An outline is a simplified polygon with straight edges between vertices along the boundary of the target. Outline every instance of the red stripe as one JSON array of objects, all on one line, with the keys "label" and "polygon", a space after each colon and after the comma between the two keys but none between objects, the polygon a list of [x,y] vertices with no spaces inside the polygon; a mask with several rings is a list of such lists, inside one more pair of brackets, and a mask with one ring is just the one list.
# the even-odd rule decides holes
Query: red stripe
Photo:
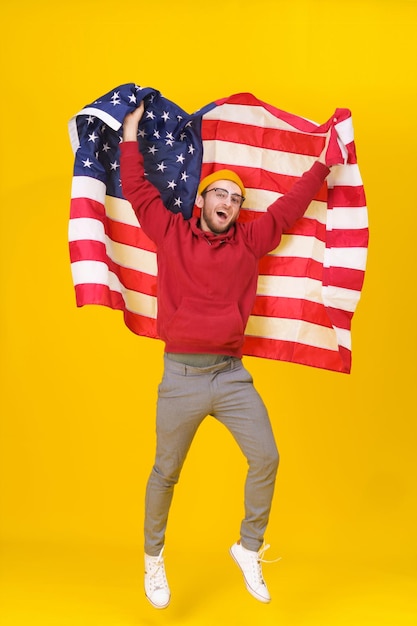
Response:
[{"label": "red stripe", "polygon": [[330,248],[348,248],[352,247],[363,248],[368,248],[369,232],[367,228],[363,228],[361,229],[335,229],[328,231],[326,245]]},{"label": "red stripe", "polygon": [[147,236],[139,225],[135,226],[126,224],[112,220],[108,217],[106,225],[106,233],[113,241],[152,252],[156,252],[156,246]]},{"label": "red stripe", "polygon": [[321,281],[323,273],[323,268],[322,264],[310,258],[292,257],[276,257],[269,255],[267,255],[260,260],[259,265],[260,275],[292,276],[293,277],[305,277]]},{"label": "red stripe", "polygon": [[352,116],[349,110],[340,108],[336,110],[330,120],[321,126],[319,126],[310,121],[293,114],[286,112],[256,98],[253,94],[247,93],[239,93],[226,98],[216,100],[216,104],[219,106],[223,104],[230,104],[247,105],[257,107],[264,108],[278,118],[283,120],[297,129],[304,132],[325,132],[329,129],[333,119],[335,119],[339,122],[343,121]]},{"label": "red stripe", "polygon": [[103,222],[106,218],[104,205],[97,201],[87,198],[82,197],[78,198],[72,198],[70,206],[70,218],[90,218],[97,219]]},{"label": "red stripe", "polygon": [[151,338],[159,338],[157,332],[157,324],[155,319],[147,317],[132,313],[126,310],[124,314],[124,319],[127,327],[133,332],[138,335],[145,336]]},{"label": "red stripe", "polygon": [[296,132],[274,128],[265,128],[242,123],[219,120],[209,120],[203,119],[202,126],[202,137],[204,141],[209,140],[218,140],[247,145],[264,149],[268,149],[297,154],[313,156],[319,156],[324,146],[325,138],[320,136],[308,135],[302,135]]},{"label": "red stripe", "polygon": [[106,250],[105,245],[101,242],[90,240],[78,240],[69,242],[70,259],[72,263],[87,260],[92,260],[106,263],[109,261]]},{"label": "red stripe", "polygon": [[134,269],[121,266],[112,261],[107,255],[104,244],[95,241],[83,240],[82,241],[70,242],[70,258],[72,263],[79,261],[95,261],[105,263],[110,271],[114,273],[118,276],[120,281],[127,289],[152,296],[156,296],[157,292],[157,281],[156,277],[141,271],[140,268]]},{"label": "red stripe", "polygon": [[157,338],[156,325],[156,320],[127,311],[124,307],[124,302],[121,296],[118,292],[111,291],[107,286],[101,285],[81,284],[83,285],[76,285],[75,289],[77,306],[81,307],[87,305],[101,305],[106,306],[115,310],[122,310],[124,315],[124,319],[127,326],[130,330],[136,334],[153,338]]},{"label": "red stripe", "polygon": [[360,292],[363,285],[365,272],[362,270],[357,270],[346,268],[328,268],[324,271],[323,280],[323,285],[327,286],[329,285],[346,289],[354,290]]},{"label": "red stripe", "polygon": [[244,354],[247,355],[279,360],[301,364],[344,373],[349,373],[351,365],[351,356],[350,351],[340,347],[338,352],[296,343],[277,340],[246,336],[244,346]]},{"label": "red stripe", "polygon": [[331,307],[327,307],[327,312],[330,319],[334,327],[340,328],[346,330],[351,330],[351,321],[354,313]]},{"label": "red stripe", "polygon": [[71,219],[83,218],[96,219],[103,223],[106,233],[113,241],[150,251],[156,251],[156,247],[152,241],[147,237],[139,225],[131,225],[121,222],[113,220],[105,214],[105,208],[101,203],[87,198],[76,198],[71,200]]},{"label": "red stripe", "polygon": [[87,305],[101,305],[118,310],[124,310],[124,302],[121,294],[110,290],[108,286],[99,284],[92,284],[83,284],[75,285],[76,302],[78,307],[81,307]]},{"label": "red stripe", "polygon": [[[261,189],[271,191],[280,194],[284,194],[290,190],[299,177],[273,173],[267,173],[266,171],[255,168],[235,165],[233,164],[233,169],[240,177],[247,188]],[[232,167],[230,163],[202,163],[201,179],[212,173],[221,169],[227,169]],[[327,201],[327,184],[323,183],[322,187],[313,199],[325,202]]]},{"label": "red stripe", "polygon": [[309,301],[303,299],[279,297],[257,296],[255,302],[253,310],[253,315],[264,316],[272,318],[291,319],[300,320],[328,328],[332,328],[332,324],[327,313],[326,309],[323,304]]},{"label": "red stripe", "polygon": [[348,186],[339,185],[328,189],[328,202],[329,208],[340,207],[349,207],[358,208],[366,206],[366,199],[363,186]]}]

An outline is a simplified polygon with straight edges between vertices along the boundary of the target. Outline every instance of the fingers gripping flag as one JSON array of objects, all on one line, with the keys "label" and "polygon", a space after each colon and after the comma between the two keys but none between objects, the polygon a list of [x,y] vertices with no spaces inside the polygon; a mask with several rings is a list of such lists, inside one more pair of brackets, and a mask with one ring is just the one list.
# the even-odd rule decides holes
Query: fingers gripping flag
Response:
[{"label": "fingers gripping flag", "polygon": [[145,112],[139,127],[138,141],[145,160],[145,173],[159,191],[167,210],[181,212],[186,220],[195,212],[194,202],[200,178],[218,169],[233,168],[246,184],[247,198],[239,220],[254,220],[278,197],[290,189],[295,180],[307,170],[322,151],[327,131],[332,133],[326,156],[328,165],[336,165],[306,213],[282,239],[279,247],[261,260],[256,301],[245,332],[244,354],[288,361],[348,373],[351,368],[351,321],[360,297],[365,272],[368,238],[367,211],[363,186],[356,159],[351,116],[347,109],[339,109],[322,125],[282,111],[248,94],[238,94],[214,102],[190,115],[152,88],[142,88],[132,83],[120,86],[81,110],[69,123],[70,138],[75,157],[69,228],[70,259],[77,305],[99,304],[123,311],[126,325],[136,334],[156,338],[156,302],[157,270],[155,245],[144,234],[129,202],[124,199],[121,191],[119,151],[124,116],[144,100]]}]

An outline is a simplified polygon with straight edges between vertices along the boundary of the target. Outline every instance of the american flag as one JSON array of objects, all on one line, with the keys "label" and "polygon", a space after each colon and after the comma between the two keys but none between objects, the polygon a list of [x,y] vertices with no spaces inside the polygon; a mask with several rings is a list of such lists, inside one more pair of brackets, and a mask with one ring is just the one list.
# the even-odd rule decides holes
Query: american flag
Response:
[{"label": "american flag", "polygon": [[136,334],[156,338],[157,302],[156,298],[157,270],[155,246],[143,232],[130,204],[121,193],[119,149],[124,116],[144,100],[145,112],[139,127],[138,140],[145,159],[145,174],[159,190],[167,210],[181,212],[186,220],[195,212],[194,202],[200,178],[218,169],[229,168],[238,172],[246,187],[246,200],[239,220],[255,220],[274,199],[285,193],[321,153],[327,131],[331,133],[326,163],[335,165],[318,195],[311,203],[306,213],[289,232],[285,233],[279,246],[260,261],[256,301],[245,331],[244,354],[286,361],[347,373],[351,371],[351,321],[361,294],[366,264],[368,237],[367,210],[363,186],[357,163],[351,115],[348,109],[337,109],[323,125],[275,108],[248,93],[237,94],[213,102],[191,115],[153,89],[129,83],[117,87],[80,111],[69,122],[70,141],[75,155],[69,227],[70,258],[77,305],[99,304],[123,311],[126,325]]}]

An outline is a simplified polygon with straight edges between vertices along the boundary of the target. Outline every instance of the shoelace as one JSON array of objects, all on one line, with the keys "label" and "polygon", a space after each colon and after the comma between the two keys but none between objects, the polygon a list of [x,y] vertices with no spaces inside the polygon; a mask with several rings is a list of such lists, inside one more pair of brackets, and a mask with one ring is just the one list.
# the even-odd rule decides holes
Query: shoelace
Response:
[{"label": "shoelace", "polygon": [[270,544],[263,544],[263,545],[258,552],[258,561],[264,563],[272,563],[280,561],[282,557],[278,557],[277,559],[269,560],[264,559],[264,553],[270,548]]},{"label": "shoelace", "polygon": [[253,571],[255,579],[260,584],[265,585],[265,582],[263,578],[262,569],[261,563],[273,563],[281,560],[281,557],[271,560],[267,560],[263,558],[266,551],[270,548],[270,544],[264,544],[258,552],[255,558],[251,559]]},{"label": "shoelace", "polygon": [[153,590],[161,589],[165,589],[168,585],[165,572],[164,565],[163,556],[162,558],[163,549],[162,549],[157,559],[149,562],[149,575]]}]

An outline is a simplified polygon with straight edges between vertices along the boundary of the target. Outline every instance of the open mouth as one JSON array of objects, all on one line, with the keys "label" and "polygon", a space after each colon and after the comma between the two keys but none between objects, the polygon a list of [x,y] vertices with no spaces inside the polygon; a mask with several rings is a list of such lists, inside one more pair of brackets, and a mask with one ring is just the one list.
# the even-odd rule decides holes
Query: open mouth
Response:
[{"label": "open mouth", "polygon": [[218,218],[222,221],[226,221],[228,217],[227,213],[224,211],[223,211],[219,210],[221,211],[216,211],[216,214]]}]

